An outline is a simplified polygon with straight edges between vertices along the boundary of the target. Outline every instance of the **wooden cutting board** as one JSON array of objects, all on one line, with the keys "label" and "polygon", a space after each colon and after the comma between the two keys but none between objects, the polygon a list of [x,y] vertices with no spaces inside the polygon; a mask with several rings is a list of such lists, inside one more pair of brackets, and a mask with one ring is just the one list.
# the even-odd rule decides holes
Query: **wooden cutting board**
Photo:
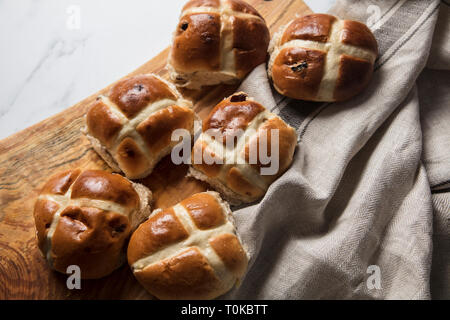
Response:
[{"label": "wooden cutting board", "polygon": [[[35,200],[40,189],[48,178],[56,172],[72,168],[109,169],[93,150],[86,138],[81,134],[80,129],[83,125],[83,117],[92,101],[99,95],[109,90],[109,86],[62,112],[29,128],[0,141],[0,299],[142,299],[151,298],[135,280],[129,268],[126,265],[104,279],[82,281],[82,290],[68,290],[66,286],[67,276],[49,270],[36,245],[34,222],[32,213]],[[166,158],[159,164],[154,173],[143,181],[154,193],[156,207],[168,207],[194,193],[203,191],[205,186],[201,183],[185,178],[187,166],[176,166],[171,163],[170,158]],[[294,18],[297,14],[302,15],[312,12],[301,0],[246,0],[251,4],[263,15],[272,33],[282,25]],[[219,86],[198,92],[182,92],[186,97],[192,99],[195,105],[195,109],[203,119],[218,101],[233,93],[237,87],[227,86]],[[154,72],[167,79],[165,67],[168,48],[129,75],[133,75]]]}]

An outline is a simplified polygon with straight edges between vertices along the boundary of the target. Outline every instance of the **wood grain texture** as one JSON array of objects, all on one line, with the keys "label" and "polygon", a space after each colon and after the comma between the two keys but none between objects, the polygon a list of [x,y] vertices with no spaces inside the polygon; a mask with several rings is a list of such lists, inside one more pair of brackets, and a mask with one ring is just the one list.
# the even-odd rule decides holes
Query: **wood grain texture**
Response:
[{"label": "wood grain texture", "polygon": [[[56,172],[72,168],[109,169],[93,150],[88,141],[79,130],[84,124],[84,116],[90,104],[98,95],[109,91],[110,85],[61,113],[0,141],[0,299],[146,299],[151,298],[134,279],[130,270],[126,265],[107,277],[99,280],[82,281],[82,290],[68,290],[66,286],[67,276],[50,270],[38,250],[32,213],[37,194],[47,179]],[[151,188],[156,199],[156,207],[167,207],[176,203],[194,193],[205,190],[205,184],[184,178],[187,166],[174,166],[168,157],[161,161],[154,173],[141,181]],[[271,29],[272,34],[278,27],[294,18],[296,14],[303,15],[312,11],[300,0],[247,0],[263,15]],[[184,91],[183,94],[194,101],[196,111],[204,118],[218,101],[233,93],[236,87],[230,86],[211,87],[200,92]],[[133,75],[154,72],[167,79],[167,73],[164,68],[168,50],[168,48],[129,75]]]}]

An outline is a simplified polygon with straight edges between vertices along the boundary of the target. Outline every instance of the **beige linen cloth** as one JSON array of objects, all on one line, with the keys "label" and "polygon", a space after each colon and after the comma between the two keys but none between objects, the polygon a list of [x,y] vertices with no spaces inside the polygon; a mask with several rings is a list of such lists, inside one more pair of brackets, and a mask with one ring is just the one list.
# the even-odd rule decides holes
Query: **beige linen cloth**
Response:
[{"label": "beige linen cloth", "polygon": [[[263,200],[258,204],[238,209],[235,214],[237,225],[250,257],[249,271],[240,286],[223,298],[254,299],[425,299],[450,297],[450,239],[449,235],[450,201],[450,102],[449,3],[436,1],[397,1],[338,1],[331,12],[343,18],[358,20],[370,25],[379,43],[380,53],[369,89],[347,102],[328,104],[290,100],[275,93],[268,82],[264,66],[258,67],[240,87],[270,108],[298,130],[299,142],[292,167],[272,185]],[[380,288],[368,285],[374,272],[369,266],[379,267]]]}]

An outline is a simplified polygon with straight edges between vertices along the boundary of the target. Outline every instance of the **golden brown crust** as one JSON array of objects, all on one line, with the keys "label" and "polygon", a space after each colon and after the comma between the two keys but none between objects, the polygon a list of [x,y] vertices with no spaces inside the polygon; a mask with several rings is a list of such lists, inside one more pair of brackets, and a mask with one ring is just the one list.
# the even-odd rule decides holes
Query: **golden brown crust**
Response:
[{"label": "golden brown crust", "polygon": [[193,72],[200,69],[204,70],[215,71],[220,70],[220,41],[221,19],[219,14],[215,13],[196,13],[185,15],[181,18],[174,38],[171,59],[172,66],[176,69],[183,72]]},{"label": "golden brown crust", "polygon": [[39,248],[55,270],[64,273],[69,265],[78,265],[81,269],[81,278],[86,279],[103,277],[110,273],[123,263],[124,252],[123,250],[133,228],[148,215],[148,204],[151,194],[145,187],[134,184],[121,176],[101,171],[88,170],[83,172],[77,169],[54,175],[44,187],[35,205],[34,216],[37,233]]},{"label": "golden brown crust", "polygon": [[[347,20],[340,20],[333,16],[325,14],[312,14],[295,19],[275,35],[270,49],[271,55],[269,66],[269,74],[277,91],[286,96],[296,99],[316,101],[341,101],[349,99],[363,90],[368,84],[373,72],[373,67],[378,51],[377,41],[369,28],[360,22]],[[352,58],[354,63],[350,66]]]},{"label": "golden brown crust", "polygon": [[133,234],[128,249],[128,261],[130,265],[140,259],[150,255],[167,246],[186,239],[189,235],[183,225],[175,215],[173,208],[170,208],[154,214],[145,222],[139,226],[137,230]]},{"label": "golden brown crust", "polygon": [[[192,165],[189,175],[195,178],[206,182],[216,190],[220,192],[225,199],[233,204],[251,203],[262,197],[270,185],[274,181],[289,167],[293,160],[293,156],[297,142],[297,133],[280,118],[267,110],[260,104],[249,98],[245,92],[238,92],[218,104],[204,121],[202,135],[195,143],[193,149]],[[272,136],[275,140],[276,135],[272,135],[273,130],[278,130],[279,141],[274,141],[278,144],[279,160],[271,159],[277,155],[272,155]],[[262,163],[260,156],[259,141],[263,138],[268,142],[267,146],[262,153],[268,157],[269,163]],[[277,165],[274,161],[278,161],[278,172],[263,172],[262,168],[268,167],[272,168]],[[227,143],[231,136],[234,143]],[[220,146],[215,140],[221,142]]]},{"label": "golden brown crust", "polygon": [[258,65],[265,62],[267,57],[267,50],[270,40],[270,33],[262,16],[250,5],[244,1],[237,0],[219,1],[198,1],[189,1],[184,8],[174,36],[168,64],[171,80],[178,85],[196,89],[206,85],[215,85],[223,82],[232,83],[244,78],[250,71]]},{"label": "golden brown crust", "polygon": [[116,159],[121,169],[126,172],[128,176],[136,176],[143,172],[145,172],[151,165],[144,153],[141,149],[133,139],[129,137],[122,140],[117,150]]},{"label": "golden brown crust", "polygon": [[279,92],[284,95],[296,99],[314,99],[318,93],[323,76],[326,56],[326,52],[315,50],[300,48],[285,48],[279,53],[272,67],[272,78]]},{"label": "golden brown crust", "polygon": [[[235,235],[235,229],[231,220],[231,212],[228,205],[214,192],[204,192],[192,196],[166,210],[157,210],[150,216],[149,220],[141,225],[132,236],[128,248],[128,261],[138,281],[152,294],[161,299],[212,299],[228,291],[244,274],[247,263],[247,256]],[[224,233],[236,238],[221,237]]]},{"label": "golden brown crust", "polygon": [[[223,157],[221,158],[212,151],[204,141],[197,141],[195,144],[193,149],[192,160],[193,167],[196,167],[209,177],[214,177],[218,176],[221,170],[224,161]],[[195,154],[200,154],[201,163],[195,163]],[[205,158],[211,159],[211,163],[206,163]]]},{"label": "golden brown crust", "polygon": [[226,178],[227,186],[233,191],[239,194],[242,194],[248,197],[253,199],[257,199],[263,196],[266,191],[256,186],[250,182],[246,179],[238,168],[234,167],[228,171]]},{"label": "golden brown crust", "polygon": [[354,46],[363,48],[369,50],[378,55],[378,45],[376,40],[373,34],[369,28],[364,24],[357,21],[346,20],[344,23],[343,28],[340,35],[340,39],[343,43]]},{"label": "golden brown crust", "polygon": [[247,99],[246,94],[235,94],[219,103],[210,113],[203,123],[203,131],[211,130],[211,131],[220,136],[222,143],[226,144],[226,139],[235,136],[238,130],[245,130],[250,122],[260,113],[266,109],[258,103]]},{"label": "golden brown crust", "polygon": [[320,42],[327,42],[329,39],[332,24],[336,19],[335,17],[330,15],[324,14],[311,14],[296,19],[291,22],[286,30],[283,35],[281,42],[283,44],[292,40],[308,40]]},{"label": "golden brown crust", "polygon": [[163,99],[169,99],[176,100],[177,96],[172,91],[169,86],[156,77],[149,75],[140,75],[125,79],[117,83],[111,90],[109,96],[110,98],[128,118],[132,118],[144,108],[151,103]]},{"label": "golden brown crust", "polygon": [[248,262],[246,254],[240,243],[239,239],[233,234],[226,233],[217,236],[209,240],[211,246],[223,262],[228,269],[235,274],[239,279],[244,274],[247,267]]},{"label": "golden brown crust", "polygon": [[42,253],[45,251],[45,243],[47,235],[52,223],[54,215],[58,210],[60,206],[56,203],[52,201],[44,199],[37,199],[34,209],[34,218],[37,232],[38,246]]},{"label": "golden brown crust", "polygon": [[47,194],[64,195],[70,187],[81,172],[81,170],[77,169],[75,170],[71,170],[60,173],[53,176],[48,181],[41,190],[41,194]]},{"label": "golden brown crust", "polygon": [[[257,66],[265,62],[267,58],[267,50],[270,40],[270,33],[264,21],[260,19],[248,19],[237,17],[232,18],[233,40],[233,46],[235,53],[235,62],[237,73],[237,77],[241,79],[245,77],[249,73]],[[249,37],[248,34],[252,34],[252,37]]]},{"label": "golden brown crust", "polygon": [[370,81],[373,71],[373,67],[371,63],[365,60],[359,59],[346,55],[342,55],[340,61],[339,74],[337,79],[336,86],[334,94],[334,99],[337,101],[343,101],[348,99],[358,93],[362,91],[367,85]]},{"label": "golden brown crust", "polygon": [[81,271],[81,276],[85,279],[91,279],[100,277],[110,273],[116,269],[121,263],[122,249],[131,231],[128,218],[120,214],[105,211],[93,208],[68,207],[61,213],[59,221],[52,238],[52,249],[51,254],[54,268],[58,271],[64,273],[69,265],[76,265],[80,267]]},{"label": "golden brown crust", "polygon": [[[246,161],[250,163],[250,150],[255,150],[259,153],[260,140],[267,141],[267,155],[271,158],[272,143],[274,141],[278,144],[277,148],[279,153],[279,168],[277,173],[272,177],[275,178],[289,167],[292,162],[297,140],[295,129],[286,125],[280,118],[273,118],[266,121],[258,130],[256,134],[245,147],[243,152],[243,156]],[[256,164],[251,164],[258,170],[264,167],[270,167],[270,164],[261,164],[259,157]],[[278,139],[272,139],[272,130],[278,130]]]},{"label": "golden brown crust", "polygon": [[222,177],[209,177],[202,171],[194,167],[190,167],[187,175],[189,178],[193,178],[201,181],[206,183],[214,190],[220,193],[223,199],[226,200],[229,205],[237,206],[246,203],[250,203],[256,200],[255,199],[251,199],[245,196],[246,195],[239,194],[233,191],[227,187],[226,182]]},{"label": "golden brown crust", "polygon": [[110,97],[100,97],[90,108],[86,117],[87,126],[83,130],[94,148],[113,170],[117,172],[122,171],[129,179],[141,179],[149,175],[160,159],[167,155],[179,141],[171,141],[172,133],[177,129],[187,129],[192,135],[194,126],[195,112],[190,108],[191,102],[183,99],[174,86],[153,73],[124,79],[111,89]]},{"label": "golden brown crust", "polygon": [[177,129],[185,129],[189,131],[193,128],[195,115],[192,109],[173,105],[156,112],[137,126],[136,130],[143,138],[151,152],[156,154],[171,145],[179,142],[171,140],[173,131]]},{"label": "golden brown crust", "polygon": [[225,223],[226,219],[222,209],[216,198],[209,194],[205,193],[201,193],[192,196],[185,200],[180,203],[187,211],[191,217],[195,224],[198,229],[202,230],[211,229],[219,226]]},{"label": "golden brown crust", "polygon": [[205,257],[195,248],[190,248],[172,257],[148,267],[141,271],[135,272],[135,276],[144,287],[152,294],[161,299],[181,299],[185,300],[190,299],[205,299],[205,293],[215,292],[219,286],[219,281]]},{"label": "golden brown crust", "polygon": [[263,19],[263,18],[256,9],[246,2],[241,0],[227,0],[227,3],[230,8],[234,11],[243,13],[257,16]]},{"label": "golden brown crust", "polygon": [[127,208],[136,208],[139,204],[139,197],[137,193],[130,182],[119,175],[97,170],[88,170],[79,175],[79,176],[75,183],[73,184],[71,196],[72,199],[85,198],[103,200],[114,202]]},{"label": "golden brown crust", "polygon": [[88,128],[92,135],[96,137],[100,142],[108,147],[112,146],[115,138],[122,128],[123,123],[120,118],[113,113],[105,103],[101,100],[97,100],[88,111],[86,119]]}]

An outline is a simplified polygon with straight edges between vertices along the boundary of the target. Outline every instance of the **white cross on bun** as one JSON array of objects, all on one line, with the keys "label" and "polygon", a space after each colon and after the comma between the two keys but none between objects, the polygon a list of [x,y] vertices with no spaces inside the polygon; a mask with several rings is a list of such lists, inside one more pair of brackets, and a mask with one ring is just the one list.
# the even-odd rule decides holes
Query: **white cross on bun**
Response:
[{"label": "white cross on bun", "polygon": [[174,206],[164,210],[160,209],[154,211],[146,222],[140,225],[131,238],[128,247],[128,261],[136,278],[146,289],[150,293],[160,299],[213,299],[229,291],[243,276],[247,269],[248,259],[246,254],[236,233],[229,206],[220,197],[217,192],[206,192],[193,195]]},{"label": "white cross on bun", "polygon": [[139,224],[149,216],[150,210],[151,193],[145,186],[131,182],[120,175],[96,170],[85,170],[76,169],[59,173],[50,178],[41,191],[34,208],[34,216],[39,248],[53,269],[65,274],[68,266],[77,265],[81,271],[81,278],[86,279],[101,278],[111,273],[125,262],[125,250],[129,237]]},{"label": "white cross on bun", "polygon": [[[194,145],[189,175],[206,182],[219,192],[226,200],[235,205],[254,202],[264,196],[270,185],[282,174],[288,169],[292,162],[297,140],[296,130],[288,125],[278,116],[270,111],[243,92],[238,92],[218,104],[204,121],[201,135]],[[271,159],[278,162],[278,168],[273,168],[277,171],[270,174],[262,174],[261,170],[271,164],[262,161],[260,149],[266,141],[266,156],[270,153],[273,146],[278,152],[278,159]],[[197,154],[201,157],[200,162],[195,159]],[[278,130],[278,138],[275,134],[274,130]]]},{"label": "white cross on bun", "polygon": [[113,170],[124,173],[129,179],[139,179],[148,176],[152,171],[157,163],[165,156],[169,154],[178,141],[172,141],[172,132],[177,129],[187,129],[193,136],[195,115],[191,102],[183,99],[176,87],[154,74],[146,74],[125,79],[114,85],[107,96],[100,96],[91,106],[86,116],[86,125],[84,132],[95,149]]},{"label": "white cross on bun", "polygon": [[191,0],[184,6],[179,23],[173,37],[173,41],[167,65],[171,80],[178,86],[196,89],[206,85],[215,85],[221,83],[235,83],[242,79],[258,65],[265,62],[267,58],[267,50],[270,40],[270,33],[263,18],[252,6],[241,0]]},{"label": "white cross on bun", "polygon": [[346,100],[361,92],[368,84],[372,75],[375,60],[378,54],[378,48],[376,39],[368,27],[362,23],[355,21],[345,20],[326,14],[312,14],[295,19],[283,27],[273,36],[269,49],[270,57],[268,72],[277,91],[281,94],[295,99],[330,102]]}]

